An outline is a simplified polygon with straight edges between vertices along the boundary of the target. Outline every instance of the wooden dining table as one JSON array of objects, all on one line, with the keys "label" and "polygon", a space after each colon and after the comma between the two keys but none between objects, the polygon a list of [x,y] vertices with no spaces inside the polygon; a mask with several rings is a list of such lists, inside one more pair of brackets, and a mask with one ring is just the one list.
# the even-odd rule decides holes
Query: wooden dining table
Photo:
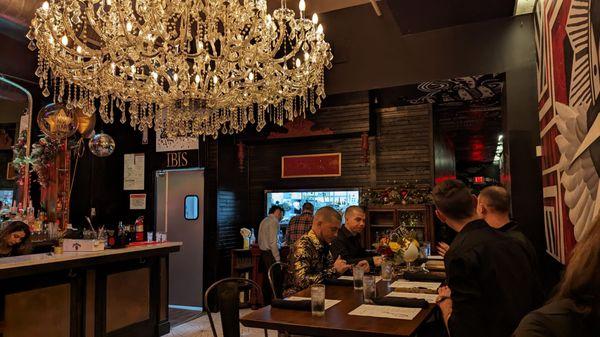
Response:
[{"label": "wooden dining table", "polygon": [[[407,320],[349,315],[348,313],[363,304],[363,297],[362,290],[354,290],[352,286],[326,285],[326,299],[342,300],[341,302],[327,309],[323,317],[313,317],[310,311],[293,310],[277,308],[267,306],[249,313],[239,320],[246,327],[274,330],[282,330],[294,334],[329,337],[344,337],[349,336],[368,337],[412,336],[417,332],[424,322],[428,320],[435,310],[435,304],[429,304],[427,308],[421,310],[413,320]],[[388,286],[392,283],[380,280],[377,284],[377,296],[383,296],[394,290]],[[310,298],[310,289],[304,289],[293,296]]]}]

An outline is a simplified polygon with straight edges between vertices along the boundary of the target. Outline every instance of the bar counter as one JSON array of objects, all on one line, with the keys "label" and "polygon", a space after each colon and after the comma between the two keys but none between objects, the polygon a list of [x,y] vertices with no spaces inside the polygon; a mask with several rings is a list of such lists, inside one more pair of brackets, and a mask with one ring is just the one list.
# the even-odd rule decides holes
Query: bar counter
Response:
[{"label": "bar counter", "polygon": [[77,337],[160,336],[169,332],[168,311],[168,264],[169,254],[180,250],[181,242],[169,242],[92,252],[66,252],[62,254],[37,254],[0,258],[0,337]]}]

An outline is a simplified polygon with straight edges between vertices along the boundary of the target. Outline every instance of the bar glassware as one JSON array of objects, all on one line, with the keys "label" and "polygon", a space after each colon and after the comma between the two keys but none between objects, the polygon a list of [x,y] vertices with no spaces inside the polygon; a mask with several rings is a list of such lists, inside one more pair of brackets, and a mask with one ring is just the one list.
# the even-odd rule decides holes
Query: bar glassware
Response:
[{"label": "bar glassware", "polygon": [[371,275],[364,275],[363,280],[363,295],[364,303],[373,303],[373,301],[376,295],[376,290],[375,277]]},{"label": "bar glassware", "polygon": [[384,260],[381,265],[381,277],[383,281],[391,281],[392,279],[393,269],[393,265],[391,261],[385,260]]},{"label": "bar glassware", "polygon": [[323,317],[325,313],[325,285],[321,284],[316,284],[311,286],[311,307],[312,315],[318,317]]},{"label": "bar glassware", "polygon": [[363,283],[364,269],[356,265],[352,267],[353,277],[354,290],[359,290],[363,289]]}]

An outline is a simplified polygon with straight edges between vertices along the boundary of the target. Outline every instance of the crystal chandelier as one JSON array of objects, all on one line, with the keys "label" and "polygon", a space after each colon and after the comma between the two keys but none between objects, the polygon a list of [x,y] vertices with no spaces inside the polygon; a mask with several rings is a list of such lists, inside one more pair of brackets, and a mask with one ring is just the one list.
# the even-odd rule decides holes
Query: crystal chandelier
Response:
[{"label": "crystal chandelier", "polygon": [[27,37],[31,40],[30,49],[39,48],[37,74],[44,96],[52,95],[55,102],[63,102],[69,107],[79,107],[88,115],[98,111],[104,122],[112,123],[120,111],[120,123],[128,123],[138,131],[154,127],[160,137],[201,136],[238,133],[248,124],[255,124],[259,131],[270,121],[282,125],[284,121],[305,115],[306,111],[315,112],[324,97],[324,67],[330,68],[333,57],[316,14],[309,20],[305,15],[305,1],[299,0],[299,19],[283,0],[280,8],[269,14],[266,0],[48,0],[37,10]]}]

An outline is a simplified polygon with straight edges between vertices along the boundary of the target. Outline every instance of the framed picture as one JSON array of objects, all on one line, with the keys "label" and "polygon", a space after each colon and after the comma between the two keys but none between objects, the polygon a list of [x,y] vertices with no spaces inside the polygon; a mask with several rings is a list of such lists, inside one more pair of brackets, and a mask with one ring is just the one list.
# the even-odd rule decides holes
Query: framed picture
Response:
[{"label": "framed picture", "polygon": [[287,156],[283,156],[281,160],[281,178],[296,178],[319,177],[334,177],[341,176],[341,167],[342,157],[341,153],[327,153],[323,154],[299,155]]}]

